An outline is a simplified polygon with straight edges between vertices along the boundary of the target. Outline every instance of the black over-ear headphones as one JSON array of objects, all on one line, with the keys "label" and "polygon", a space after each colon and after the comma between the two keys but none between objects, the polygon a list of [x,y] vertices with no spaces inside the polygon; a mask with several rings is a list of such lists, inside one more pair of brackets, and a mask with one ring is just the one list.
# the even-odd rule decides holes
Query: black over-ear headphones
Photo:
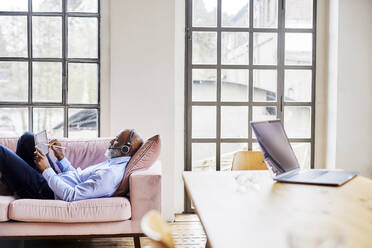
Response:
[{"label": "black over-ear headphones", "polygon": [[135,132],[135,131],[133,128],[130,133],[129,139],[128,139],[127,143],[120,148],[121,152],[126,155],[127,154],[131,151],[131,143],[133,139]]}]

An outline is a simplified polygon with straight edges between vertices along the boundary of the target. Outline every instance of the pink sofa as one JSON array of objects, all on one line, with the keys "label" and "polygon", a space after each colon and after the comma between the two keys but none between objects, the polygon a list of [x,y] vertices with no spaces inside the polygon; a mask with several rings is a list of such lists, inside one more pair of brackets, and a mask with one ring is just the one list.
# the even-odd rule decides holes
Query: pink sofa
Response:
[{"label": "pink sofa", "polygon": [[[140,226],[140,222],[144,214],[153,208],[160,211],[161,199],[161,164],[158,160],[147,170],[134,172],[130,177],[129,183],[130,191],[130,198],[120,197],[102,198],[78,201],[70,203],[58,200],[48,200],[18,199],[14,196],[4,194],[4,185],[0,185],[0,205],[0,239],[51,238],[58,236],[83,238],[87,237],[122,236],[129,236],[134,237],[135,246],[140,248],[139,237],[143,235]],[[66,147],[65,154],[72,164],[82,169],[105,160],[104,151],[108,146],[109,138],[99,138],[81,140],[61,139],[62,145]],[[16,147],[17,138],[0,138],[0,143],[14,151]],[[51,152],[52,161],[56,160]]]}]

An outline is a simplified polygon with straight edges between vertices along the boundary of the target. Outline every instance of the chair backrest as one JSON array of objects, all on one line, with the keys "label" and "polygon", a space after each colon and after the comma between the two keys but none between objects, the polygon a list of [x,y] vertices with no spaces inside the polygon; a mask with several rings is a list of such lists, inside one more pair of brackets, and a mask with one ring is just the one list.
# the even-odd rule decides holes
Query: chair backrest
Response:
[{"label": "chair backrest", "polygon": [[267,169],[266,165],[264,161],[264,158],[261,152],[257,151],[240,151],[235,153],[233,158],[232,165],[232,170],[265,170]]},{"label": "chair backrest", "polygon": [[144,234],[150,239],[151,243],[151,247],[158,248],[173,248],[175,247],[172,234],[171,233],[171,228],[169,224],[164,221],[161,216],[160,213],[154,210],[152,210],[145,214],[145,215],[142,219],[141,223],[141,227]]}]

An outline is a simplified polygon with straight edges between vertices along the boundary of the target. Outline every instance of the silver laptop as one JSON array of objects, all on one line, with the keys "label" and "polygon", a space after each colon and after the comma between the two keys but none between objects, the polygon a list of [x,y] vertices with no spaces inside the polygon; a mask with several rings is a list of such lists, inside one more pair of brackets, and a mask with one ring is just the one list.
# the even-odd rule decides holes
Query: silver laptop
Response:
[{"label": "silver laptop", "polygon": [[282,124],[281,120],[271,120],[273,121],[251,122],[251,125],[262,151],[266,165],[272,173],[274,180],[282,182],[299,183],[312,184],[331,185],[336,186],[341,185],[355,177],[359,173],[351,171],[333,170],[300,169],[298,161],[292,148]]}]

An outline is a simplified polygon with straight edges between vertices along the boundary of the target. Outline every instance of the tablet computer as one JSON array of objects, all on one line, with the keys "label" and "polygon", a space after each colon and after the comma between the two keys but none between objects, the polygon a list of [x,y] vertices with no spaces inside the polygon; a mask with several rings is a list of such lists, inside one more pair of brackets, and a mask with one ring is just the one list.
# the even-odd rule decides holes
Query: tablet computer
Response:
[{"label": "tablet computer", "polygon": [[46,130],[44,130],[34,135],[35,143],[35,145],[39,147],[39,148],[44,154],[48,154],[49,150],[48,145],[48,141],[47,134]]}]

